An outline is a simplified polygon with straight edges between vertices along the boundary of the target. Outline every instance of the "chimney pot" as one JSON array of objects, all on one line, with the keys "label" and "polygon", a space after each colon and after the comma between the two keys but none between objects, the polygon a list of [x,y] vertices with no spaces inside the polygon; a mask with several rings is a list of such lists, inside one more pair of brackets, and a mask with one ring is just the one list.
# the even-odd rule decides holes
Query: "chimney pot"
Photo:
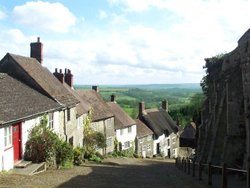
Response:
[{"label": "chimney pot", "polygon": [[64,74],[65,83],[67,83],[72,89],[73,85],[73,75],[72,75],[70,70],[69,69],[65,69],[65,76]]},{"label": "chimney pot", "polygon": [[139,119],[142,117],[145,112],[145,104],[142,100],[142,102],[139,102]]},{"label": "chimney pot", "polygon": [[40,63],[41,64],[42,64],[43,58],[43,45],[40,41],[40,37],[38,37],[37,40],[37,42],[34,42],[30,44],[30,57],[37,59]]},{"label": "chimney pot", "polygon": [[53,74],[62,84],[64,81],[64,75],[61,71],[61,70],[60,68],[60,72],[61,73],[57,72],[57,68],[56,68],[54,73]]},{"label": "chimney pot", "polygon": [[162,101],[162,109],[168,112],[168,101],[166,99]]},{"label": "chimney pot", "polygon": [[115,99],[116,97],[113,93],[111,96],[111,102],[116,102]]},{"label": "chimney pot", "polygon": [[99,93],[99,89],[98,86],[92,86],[92,89],[96,91],[98,93]]}]

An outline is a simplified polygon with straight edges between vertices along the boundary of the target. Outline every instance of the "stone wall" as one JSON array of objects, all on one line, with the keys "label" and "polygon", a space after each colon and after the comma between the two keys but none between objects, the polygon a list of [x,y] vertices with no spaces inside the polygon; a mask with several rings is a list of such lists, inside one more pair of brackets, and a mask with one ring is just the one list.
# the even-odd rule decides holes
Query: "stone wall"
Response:
[{"label": "stone wall", "polygon": [[250,41],[250,30],[248,30],[241,38],[238,42],[237,48],[231,52],[224,55],[222,57],[206,59],[207,77],[207,98],[204,103],[201,115],[201,124],[199,127],[199,136],[197,152],[198,160],[205,162],[211,162],[214,164],[218,164],[227,163],[229,166],[245,168],[250,149],[249,138],[250,134],[249,130],[250,94],[250,49],[248,45]]}]

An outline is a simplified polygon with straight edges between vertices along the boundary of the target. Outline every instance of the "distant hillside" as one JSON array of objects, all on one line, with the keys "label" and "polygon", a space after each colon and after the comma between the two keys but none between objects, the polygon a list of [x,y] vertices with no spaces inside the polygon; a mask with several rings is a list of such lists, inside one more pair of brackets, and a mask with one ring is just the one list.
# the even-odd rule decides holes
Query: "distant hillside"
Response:
[{"label": "distant hillside", "polygon": [[[103,88],[114,88],[112,89],[119,88],[136,88],[146,90],[157,90],[174,89],[185,89],[200,90],[201,92],[201,88],[199,83],[184,83],[182,84],[148,84],[142,85],[144,84],[138,85],[132,85],[134,84],[128,85],[101,85],[98,87]],[[91,89],[92,86],[90,85],[75,85],[74,87],[77,89]]]},{"label": "distant hillside", "polygon": [[[194,83],[192,84],[161,84],[139,85],[99,85],[100,93],[105,101],[110,101],[110,95],[115,94],[117,103],[128,113],[131,117],[136,118],[138,114],[138,103],[144,100],[146,108],[160,108],[162,100],[167,99],[169,103],[169,110],[174,112],[185,107],[189,105],[194,95],[202,93],[202,89],[198,83]],[[90,89],[93,87],[89,85],[76,85],[74,89]],[[189,117],[185,119],[191,119]]]}]

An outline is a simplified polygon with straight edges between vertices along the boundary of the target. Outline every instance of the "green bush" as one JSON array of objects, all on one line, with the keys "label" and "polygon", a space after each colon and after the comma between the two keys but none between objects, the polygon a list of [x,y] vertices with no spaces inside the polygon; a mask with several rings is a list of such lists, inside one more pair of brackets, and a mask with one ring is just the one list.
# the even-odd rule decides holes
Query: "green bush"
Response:
[{"label": "green bush", "polygon": [[98,152],[97,152],[94,154],[102,160],[104,159],[103,155]]},{"label": "green bush", "polygon": [[64,166],[67,160],[68,162],[71,161],[72,163],[73,159],[73,150],[72,146],[68,143],[64,141],[60,140],[59,140],[56,146],[56,162],[58,166]]},{"label": "green bush", "polygon": [[30,130],[28,140],[26,143],[25,148],[24,159],[27,160],[34,162],[49,162],[54,159],[53,158],[55,155],[56,151],[55,146],[56,146],[59,139],[57,135],[50,129],[47,126],[47,121],[46,116],[42,116],[44,117],[40,120],[40,124],[34,127]]},{"label": "green bush", "polygon": [[102,160],[102,159],[94,154],[95,155],[93,155],[88,159],[91,161],[101,162]]},{"label": "green bush", "polygon": [[83,156],[83,149],[79,147],[77,147],[73,149],[73,153],[74,157],[73,161],[74,165],[77,165],[78,166],[82,164]]}]

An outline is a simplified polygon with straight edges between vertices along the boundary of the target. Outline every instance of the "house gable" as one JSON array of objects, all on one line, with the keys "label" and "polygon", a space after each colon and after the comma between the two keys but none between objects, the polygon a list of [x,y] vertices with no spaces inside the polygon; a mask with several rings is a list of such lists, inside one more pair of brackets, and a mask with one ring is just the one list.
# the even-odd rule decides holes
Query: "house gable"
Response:
[{"label": "house gable", "polygon": [[10,54],[8,53],[0,62],[0,71],[8,73],[14,77],[18,79],[40,92],[50,97],[61,104],[68,107],[74,106],[79,102],[54,76],[47,68],[41,66],[41,65],[36,59],[32,58],[25,57],[18,55]]}]

